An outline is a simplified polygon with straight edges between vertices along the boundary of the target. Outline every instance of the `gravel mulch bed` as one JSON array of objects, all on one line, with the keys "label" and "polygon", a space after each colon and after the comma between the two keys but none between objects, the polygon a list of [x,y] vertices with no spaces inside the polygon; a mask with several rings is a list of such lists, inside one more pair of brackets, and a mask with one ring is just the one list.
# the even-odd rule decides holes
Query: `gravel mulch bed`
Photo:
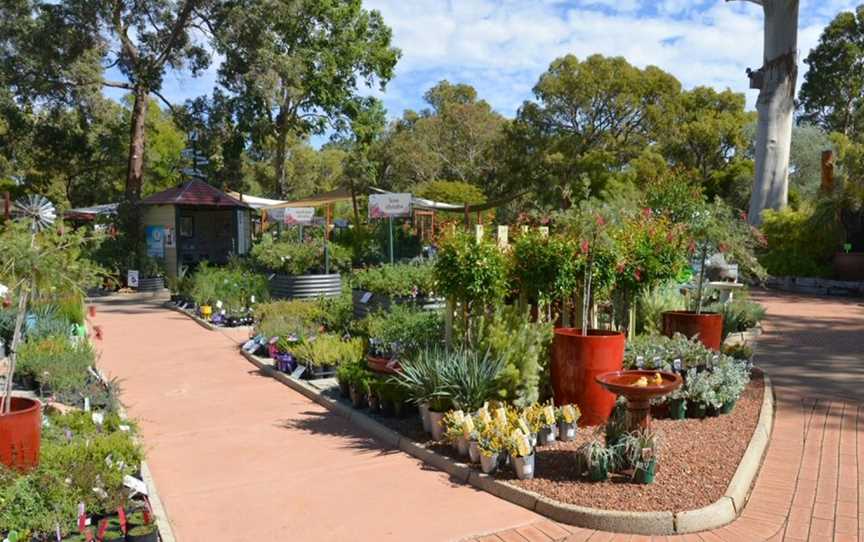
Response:
[{"label": "gravel mulch bed", "polygon": [[[751,382],[731,414],[701,419],[674,420],[668,419],[653,419],[652,428],[661,435],[660,459],[654,483],[647,485],[631,483],[626,476],[614,474],[605,482],[593,483],[576,477],[574,450],[593,437],[592,429],[580,429],[576,441],[560,442],[538,448],[535,463],[535,478],[531,480],[518,480],[509,468],[495,474],[498,479],[563,503],[600,509],[634,511],[669,511],[676,512],[697,509],[711,504],[723,496],[738,466],[758,421],[762,403],[764,385],[761,373],[755,372]],[[395,431],[457,460],[453,447],[429,441],[415,415],[397,418],[372,414],[375,419]]]}]

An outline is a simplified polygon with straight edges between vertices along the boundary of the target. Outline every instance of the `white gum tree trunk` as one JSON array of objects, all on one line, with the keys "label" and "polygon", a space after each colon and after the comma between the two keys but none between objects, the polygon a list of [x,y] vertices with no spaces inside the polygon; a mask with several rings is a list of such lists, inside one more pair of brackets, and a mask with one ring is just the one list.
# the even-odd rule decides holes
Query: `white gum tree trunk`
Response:
[{"label": "white gum tree trunk", "polygon": [[779,209],[785,207],[788,197],[788,175],[797,70],[797,43],[799,0],[745,0],[762,6],[764,15],[764,43],[763,66],[755,72],[750,72],[751,86],[760,90],[757,102],[758,122],[756,146],[755,175],[749,210],[749,221],[755,225],[761,224],[761,214],[764,209]]}]

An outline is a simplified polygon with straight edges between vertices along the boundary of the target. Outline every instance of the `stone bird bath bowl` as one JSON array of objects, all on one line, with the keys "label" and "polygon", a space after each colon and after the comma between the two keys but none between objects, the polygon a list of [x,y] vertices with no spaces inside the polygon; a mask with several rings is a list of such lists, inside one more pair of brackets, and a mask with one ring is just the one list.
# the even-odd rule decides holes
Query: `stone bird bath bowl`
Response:
[{"label": "stone bird bath bowl", "polygon": [[[678,374],[670,372],[650,370],[624,370],[605,373],[597,376],[595,381],[612,393],[626,397],[628,410],[629,430],[650,428],[650,403],[652,398],[664,396],[674,391],[682,385],[683,381],[682,377]],[[647,381],[647,385],[641,386],[636,384],[643,378]],[[659,374],[660,380],[655,380]]]}]

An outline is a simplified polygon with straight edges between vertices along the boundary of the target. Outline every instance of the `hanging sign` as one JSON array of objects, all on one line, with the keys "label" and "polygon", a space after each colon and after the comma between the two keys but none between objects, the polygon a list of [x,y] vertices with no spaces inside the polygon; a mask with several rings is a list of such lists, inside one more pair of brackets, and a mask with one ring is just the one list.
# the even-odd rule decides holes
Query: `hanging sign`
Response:
[{"label": "hanging sign", "polygon": [[388,194],[374,194],[369,196],[368,206],[370,219],[410,216],[411,208],[411,193],[390,193]]},{"label": "hanging sign", "polygon": [[283,221],[284,225],[311,225],[313,222],[315,212],[315,208],[311,207],[289,207],[284,208]]}]

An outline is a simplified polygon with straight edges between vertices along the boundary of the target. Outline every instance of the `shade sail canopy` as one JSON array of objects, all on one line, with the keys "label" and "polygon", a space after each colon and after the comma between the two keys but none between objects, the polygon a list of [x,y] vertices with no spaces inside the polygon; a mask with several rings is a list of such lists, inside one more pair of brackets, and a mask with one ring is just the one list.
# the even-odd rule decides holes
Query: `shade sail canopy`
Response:
[{"label": "shade sail canopy", "polygon": [[177,187],[174,187],[150,196],[141,201],[139,205],[179,205],[218,208],[250,208],[247,204],[236,199],[203,181],[195,179],[187,182]]},{"label": "shade sail canopy", "polygon": [[304,198],[299,200],[283,202],[267,208],[273,209],[289,207],[317,207],[334,203],[342,202],[351,200],[351,195],[349,190],[345,188],[340,188],[335,190]]},{"label": "shade sail canopy", "polygon": [[273,206],[286,203],[287,201],[253,196],[246,194],[241,194],[237,192],[230,191],[226,193],[232,197],[241,201],[247,204],[254,209],[264,209],[273,207]]},{"label": "shade sail canopy", "polygon": [[117,213],[118,203],[111,203],[85,207],[70,209],[64,213],[64,217],[71,220],[89,221],[94,220],[98,216],[102,216],[113,215]]}]

